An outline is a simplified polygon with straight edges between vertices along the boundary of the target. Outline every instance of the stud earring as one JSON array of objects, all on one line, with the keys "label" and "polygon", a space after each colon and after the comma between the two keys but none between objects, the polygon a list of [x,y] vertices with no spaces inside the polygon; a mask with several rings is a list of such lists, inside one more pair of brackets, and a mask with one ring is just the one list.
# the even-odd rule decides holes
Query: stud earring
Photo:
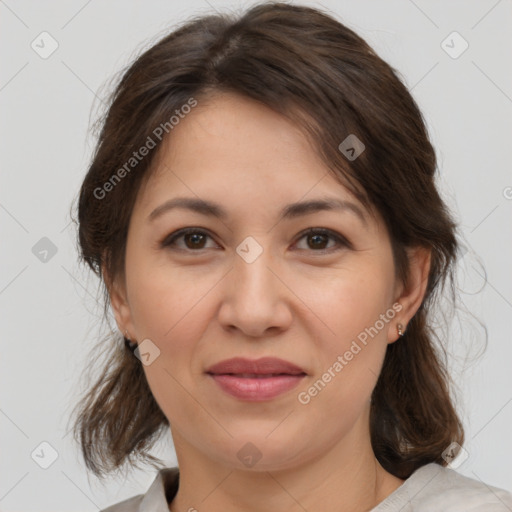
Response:
[{"label": "stud earring", "polygon": [[403,326],[400,322],[397,326],[398,335],[401,337],[404,335],[405,331],[403,328]]},{"label": "stud earring", "polygon": [[128,337],[128,334],[126,330],[124,333],[124,339],[125,347],[127,348],[133,353],[137,347],[138,346],[137,343],[133,343]]}]

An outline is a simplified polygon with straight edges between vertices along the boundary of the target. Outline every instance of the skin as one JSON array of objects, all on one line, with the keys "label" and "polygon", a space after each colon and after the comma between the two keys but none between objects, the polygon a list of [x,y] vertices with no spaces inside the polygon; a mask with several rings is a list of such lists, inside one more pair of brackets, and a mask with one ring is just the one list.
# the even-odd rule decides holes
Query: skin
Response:
[{"label": "skin", "polygon": [[[118,328],[138,343],[148,338],[160,349],[160,355],[144,369],[153,395],[169,421],[180,470],[180,488],[169,508],[172,512],[194,509],[215,512],[280,510],[308,512],[339,510],[342,503],[344,512],[370,510],[404,482],[382,469],[371,448],[369,426],[370,397],[380,372],[387,345],[398,340],[397,323],[406,326],[421,304],[425,291],[430,261],[429,253],[421,248],[410,249],[410,278],[406,287],[396,279],[389,236],[381,217],[372,218],[360,203],[331,176],[302,133],[288,121],[259,103],[234,94],[218,94],[199,105],[174,127],[158,160],[158,168],[139,192],[130,222],[126,252],[125,278],[114,280],[109,290]],[[253,359],[265,356],[281,357],[303,368],[307,374],[298,387],[266,402],[247,402],[227,395],[204,371],[213,364],[236,355]],[[298,393],[311,387],[364,330],[398,302],[402,308],[307,405],[298,402]],[[279,213],[286,204],[328,196],[353,202],[365,212],[366,223],[349,211],[320,211],[289,220],[279,220]],[[220,203],[229,213],[228,219],[221,220],[183,209],[173,209],[149,222],[148,217],[154,209],[174,197],[197,197]],[[248,264],[235,250],[247,236],[253,237],[264,250],[254,262]],[[180,237],[173,246],[161,247],[161,241],[183,227],[201,228],[204,237]],[[253,467],[246,467],[236,455],[250,441],[262,457]],[[348,239],[350,247],[330,237],[300,235],[306,228],[326,228]]]}]

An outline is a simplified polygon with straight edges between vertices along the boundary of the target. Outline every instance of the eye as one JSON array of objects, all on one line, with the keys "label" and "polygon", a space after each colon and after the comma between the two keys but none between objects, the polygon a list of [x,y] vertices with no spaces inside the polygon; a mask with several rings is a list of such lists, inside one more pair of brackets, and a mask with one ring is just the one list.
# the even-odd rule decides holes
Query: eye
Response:
[{"label": "eye", "polygon": [[306,239],[307,246],[305,250],[313,248],[314,252],[332,252],[333,247],[326,247],[330,238],[330,240],[335,242],[334,246],[334,250],[340,250],[340,248],[345,247],[351,248],[351,244],[341,235],[325,228],[311,228],[301,234],[299,240]]},{"label": "eye", "polygon": [[[206,232],[197,228],[184,228],[173,233],[164,239],[160,244],[162,248],[169,247],[186,250],[196,250],[205,249],[205,243],[208,238],[212,237]],[[184,241],[185,246],[175,243],[181,239]]]},{"label": "eye", "polygon": [[[333,252],[332,249],[339,250],[344,247],[352,248],[351,244],[340,234],[324,228],[310,228],[299,235],[299,240],[306,239],[307,248],[298,248],[301,250],[306,250],[311,249],[315,252]],[[197,251],[210,248],[206,246],[207,240],[213,238],[205,231],[198,228],[184,228],[173,233],[165,238],[159,245],[163,248],[170,248],[188,251]],[[334,247],[326,247],[330,241],[334,243]],[[182,244],[176,242],[184,242]]]}]

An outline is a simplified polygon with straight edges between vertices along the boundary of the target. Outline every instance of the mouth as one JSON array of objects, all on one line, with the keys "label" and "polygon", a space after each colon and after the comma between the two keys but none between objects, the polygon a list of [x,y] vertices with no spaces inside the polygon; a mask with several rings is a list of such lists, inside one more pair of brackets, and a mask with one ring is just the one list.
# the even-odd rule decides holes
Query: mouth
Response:
[{"label": "mouth", "polygon": [[290,375],[301,375],[299,374],[277,373],[261,374],[257,374],[245,373],[241,374],[231,373],[227,373],[225,374],[210,374],[213,375],[222,375],[235,376],[241,378],[267,378],[283,376]]},{"label": "mouth", "polygon": [[243,401],[263,401],[270,400],[293,389],[307,375],[305,371],[293,363],[280,359],[267,357],[256,360],[252,360],[241,358],[236,358],[223,361],[209,368],[206,372],[224,393]]}]

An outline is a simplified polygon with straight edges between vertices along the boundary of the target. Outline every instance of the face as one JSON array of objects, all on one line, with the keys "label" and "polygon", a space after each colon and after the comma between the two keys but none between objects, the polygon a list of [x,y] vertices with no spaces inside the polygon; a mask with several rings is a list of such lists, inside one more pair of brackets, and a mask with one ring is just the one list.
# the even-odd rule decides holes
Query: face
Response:
[{"label": "face", "polygon": [[[140,191],[130,221],[126,252],[125,281],[117,287],[112,299],[117,322],[137,342],[148,355],[144,370],[154,397],[169,420],[178,455],[180,450],[190,450],[208,459],[232,467],[247,466],[246,454],[261,457],[255,470],[283,469],[312,460],[348,439],[367,435],[369,400],[379,374],[387,345],[397,339],[397,322],[402,322],[408,298],[399,296],[390,241],[381,218],[374,218],[328,171],[302,134],[288,121],[260,104],[236,95],[223,94],[201,103],[175,126],[161,153],[157,169]],[[217,363],[236,357],[257,360],[264,357],[278,358],[299,367],[301,375],[273,377],[214,376],[207,371]],[[220,217],[207,208],[192,209],[167,203],[179,197],[215,203],[224,214]],[[342,205],[331,208],[286,208],[291,204],[328,200]]]}]

